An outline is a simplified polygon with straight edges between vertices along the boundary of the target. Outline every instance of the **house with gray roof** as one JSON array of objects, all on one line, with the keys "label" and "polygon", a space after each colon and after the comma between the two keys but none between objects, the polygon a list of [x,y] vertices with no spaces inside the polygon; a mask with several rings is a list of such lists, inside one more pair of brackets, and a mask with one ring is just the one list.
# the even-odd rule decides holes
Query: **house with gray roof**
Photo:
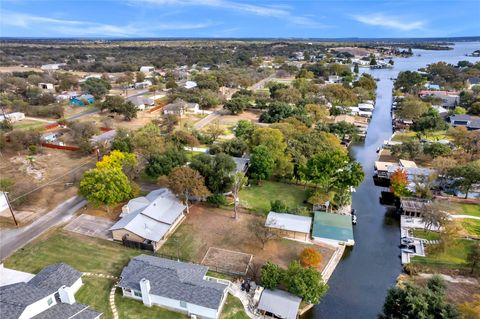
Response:
[{"label": "house with gray roof", "polygon": [[273,229],[279,233],[279,235],[287,238],[300,239],[306,241],[309,237],[312,224],[312,219],[311,217],[296,215],[285,213],[277,213],[271,211],[268,215],[266,220],[265,227]]},{"label": "house with gray roof", "polygon": [[176,198],[174,194],[166,188],[162,188],[153,191],[145,196],[135,198],[129,201],[122,209],[121,219],[110,228],[114,240],[122,241],[127,240],[150,245],[155,252],[161,246],[161,242],[169,236],[184,219],[184,213],[186,206]]},{"label": "house with gray roof", "polygon": [[201,318],[215,319],[219,318],[228,292],[226,284],[207,280],[208,267],[201,265],[176,261],[152,256],[142,255],[133,258],[123,270],[118,285],[122,290],[123,296],[141,301],[148,307],[158,306]]},{"label": "house with gray roof", "polygon": [[287,319],[294,319],[298,318],[298,312],[302,299],[296,296],[284,291],[280,290],[275,290],[263,289],[257,308],[262,314],[271,317]]},{"label": "house with gray roof", "polygon": [[88,305],[79,304],[75,302],[75,294],[83,284],[82,279],[82,273],[78,271],[66,264],[61,263],[51,265],[45,268],[32,278],[27,281],[22,281],[0,287],[0,314],[2,319],[78,319],[95,319],[100,318],[102,314],[94,310],[90,309]]}]

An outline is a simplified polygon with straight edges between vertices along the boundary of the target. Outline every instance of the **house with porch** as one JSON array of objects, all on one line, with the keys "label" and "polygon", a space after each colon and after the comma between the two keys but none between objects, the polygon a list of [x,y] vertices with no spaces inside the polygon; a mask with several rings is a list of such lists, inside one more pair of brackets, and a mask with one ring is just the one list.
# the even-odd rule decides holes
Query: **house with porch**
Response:
[{"label": "house with porch", "polygon": [[207,276],[208,266],[199,265],[144,255],[140,255],[132,259],[122,272],[117,286],[121,288],[124,297],[141,301],[146,307],[157,306],[186,314],[192,317],[211,319],[218,319],[228,294],[228,285],[217,281],[213,281]]},{"label": "house with porch", "polygon": [[113,240],[138,243],[138,247],[147,248],[156,251],[168,237],[180,224],[183,220],[186,207],[183,203],[179,201],[171,191],[166,188],[162,188],[153,191],[145,196],[135,198],[131,200],[122,208],[121,219],[109,229],[112,233]]},{"label": "house with porch", "polygon": [[[98,319],[103,314],[90,308],[86,305],[76,303],[75,295],[83,284],[82,279],[82,273],[78,271],[66,264],[61,263],[51,265],[41,270],[38,274],[30,276],[23,274],[20,276],[16,271],[15,276],[19,277],[19,281],[0,286],[0,318],[5,319]],[[7,274],[3,268],[1,274]],[[7,273],[13,275],[12,270]]]}]

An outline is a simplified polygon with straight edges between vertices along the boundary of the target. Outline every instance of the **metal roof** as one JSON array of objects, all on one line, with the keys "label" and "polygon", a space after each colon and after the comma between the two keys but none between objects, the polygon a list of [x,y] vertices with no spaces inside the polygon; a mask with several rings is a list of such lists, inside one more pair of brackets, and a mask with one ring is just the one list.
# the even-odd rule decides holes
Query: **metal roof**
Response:
[{"label": "metal roof", "polygon": [[265,226],[267,227],[279,229],[304,233],[310,233],[311,226],[312,222],[312,218],[310,217],[296,215],[284,213],[269,212],[266,221]]},{"label": "metal roof", "polygon": [[133,258],[123,270],[121,275],[121,279],[118,286],[124,288],[140,290],[140,282],[143,278],[149,280],[151,289],[149,294],[186,302],[212,309],[219,309],[227,286],[219,283],[204,280],[208,267],[191,263],[187,263],[151,256],[141,255]]},{"label": "metal roof", "polygon": [[281,290],[273,290],[265,289],[262,293],[257,307],[259,310],[266,311],[270,313],[274,314],[278,317],[285,319],[296,319],[297,317],[299,307],[302,299],[289,293]]},{"label": "metal roof", "polygon": [[316,211],[314,217],[312,235],[313,237],[322,238],[346,242],[354,240],[353,233],[352,221],[350,215],[343,215],[318,211]]}]

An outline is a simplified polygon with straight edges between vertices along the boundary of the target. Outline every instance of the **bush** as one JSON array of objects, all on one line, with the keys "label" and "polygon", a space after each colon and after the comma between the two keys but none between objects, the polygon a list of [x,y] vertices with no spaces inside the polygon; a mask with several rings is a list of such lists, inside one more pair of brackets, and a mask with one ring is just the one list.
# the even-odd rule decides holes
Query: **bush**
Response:
[{"label": "bush", "polygon": [[207,202],[212,205],[216,207],[224,206],[228,205],[228,203],[226,197],[222,194],[214,194],[214,195],[207,197]]},{"label": "bush", "polygon": [[315,249],[314,248],[306,247],[301,253],[299,257],[300,262],[303,267],[317,267],[320,265],[322,258],[321,254]]},{"label": "bush", "polygon": [[289,212],[289,208],[284,201],[279,200],[275,200],[270,202],[270,211],[271,211],[279,213],[287,213]]},{"label": "bush", "polygon": [[278,287],[278,286],[281,282],[283,278],[283,270],[277,265],[270,262],[268,262],[263,265],[261,272],[261,285],[268,289],[274,289]]}]

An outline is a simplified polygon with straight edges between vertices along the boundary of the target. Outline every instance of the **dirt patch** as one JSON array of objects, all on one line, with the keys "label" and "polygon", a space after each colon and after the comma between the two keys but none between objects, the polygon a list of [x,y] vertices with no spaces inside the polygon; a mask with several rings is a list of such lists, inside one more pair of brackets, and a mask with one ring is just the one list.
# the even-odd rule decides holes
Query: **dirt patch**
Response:
[{"label": "dirt patch", "polygon": [[249,265],[253,258],[252,254],[247,254],[240,252],[228,250],[212,247],[210,247],[202,261],[202,264],[208,266],[210,270],[218,272],[222,272],[235,273],[241,275],[246,275]]},{"label": "dirt patch", "polygon": [[[480,290],[477,283],[472,282],[477,282],[477,278],[471,278],[472,283],[464,282],[458,282],[444,281],[447,285],[446,294],[446,299],[449,303],[458,304],[468,302],[472,302],[474,299],[474,295],[480,293]],[[413,281],[417,284],[423,286],[425,285],[428,279],[420,277],[414,277],[412,280],[411,276],[409,279]]]},{"label": "dirt patch", "polygon": [[261,113],[260,109],[259,111],[246,111],[240,114],[236,115],[223,115],[219,117],[219,121],[221,125],[232,126],[233,126],[240,120],[249,120],[254,122],[258,122]]},{"label": "dirt patch", "polygon": [[266,243],[263,249],[261,243],[252,232],[250,225],[257,219],[264,221],[265,217],[253,214],[240,213],[238,219],[232,219],[232,211],[208,207],[207,206],[195,205],[191,209],[184,222],[174,234],[174,240],[168,242],[162,248],[162,253],[175,255],[178,244],[173,242],[185,238],[191,238],[188,243],[180,243],[181,248],[186,247],[192,250],[189,259],[195,262],[200,263],[210,247],[215,247],[223,249],[251,254],[254,256],[253,262],[260,264],[270,261],[275,263],[283,267],[287,267],[290,262],[297,259],[303,249],[307,247],[313,247],[319,251],[322,256],[322,261],[319,267],[320,271],[324,268],[334,253],[334,249],[285,239],[278,239],[272,240]]}]

